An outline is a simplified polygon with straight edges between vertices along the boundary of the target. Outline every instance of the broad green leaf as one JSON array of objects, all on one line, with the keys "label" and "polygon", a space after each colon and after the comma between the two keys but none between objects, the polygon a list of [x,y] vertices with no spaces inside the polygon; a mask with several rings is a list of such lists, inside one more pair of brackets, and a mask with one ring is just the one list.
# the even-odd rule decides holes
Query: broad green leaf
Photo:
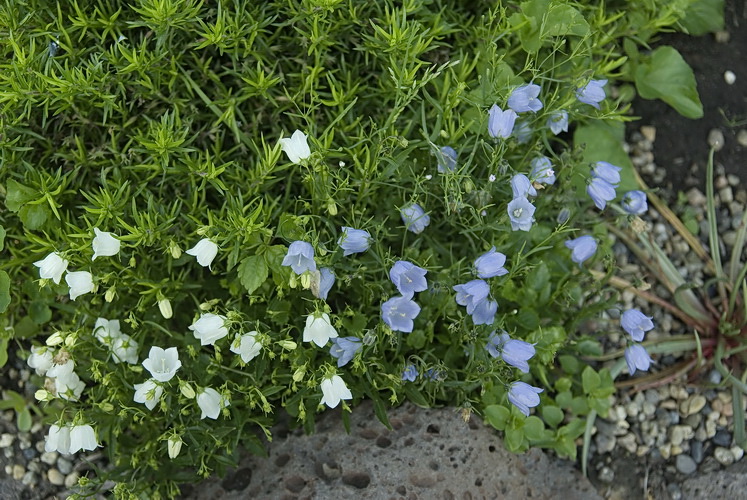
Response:
[{"label": "broad green leaf", "polygon": [[279,236],[290,241],[301,240],[306,236],[305,226],[309,218],[305,216],[298,216],[291,214],[285,213],[280,216],[280,220],[277,228]]},{"label": "broad green leaf", "polygon": [[504,406],[498,405],[490,405],[485,408],[484,413],[485,418],[489,424],[498,430],[505,430],[510,414],[510,410]]},{"label": "broad green leaf", "polygon": [[238,273],[240,281],[250,295],[264,283],[268,276],[268,267],[264,257],[259,255],[255,255],[244,258],[241,262],[238,268]]},{"label": "broad green leaf", "polygon": [[601,384],[601,380],[599,375],[591,366],[587,366],[582,373],[582,383],[583,389],[586,394],[590,394],[598,388]]},{"label": "broad green leaf", "polygon": [[571,374],[577,374],[580,370],[581,364],[576,356],[565,354],[558,356],[558,360],[564,373]]},{"label": "broad green leaf", "polygon": [[29,230],[36,230],[42,227],[49,217],[51,213],[50,209],[45,205],[38,204],[34,205],[28,204],[21,207],[18,213],[21,220],[25,228]]},{"label": "broad green leaf", "polygon": [[556,403],[562,408],[569,408],[572,403],[572,395],[570,391],[562,391],[557,394],[555,398]]},{"label": "broad green leaf", "polygon": [[565,36],[569,35],[584,36],[589,33],[589,25],[581,13],[576,9],[569,5],[553,5],[550,10],[546,18],[542,32],[543,38],[546,36]]},{"label": "broad green leaf", "polygon": [[524,434],[527,439],[534,440],[539,440],[543,437],[545,428],[544,423],[539,417],[533,415],[528,417],[527,417],[524,423]]},{"label": "broad green leaf", "polygon": [[586,398],[579,396],[574,398],[571,402],[570,407],[571,412],[577,415],[584,415],[589,413],[589,407]]},{"label": "broad green leaf", "polygon": [[661,99],[687,118],[697,119],[703,117],[703,107],[698,95],[696,81],[692,70],[675,48],[668,46],[662,46],[654,50],[650,57],[642,57],[634,75],[636,87],[640,96],[646,99]]},{"label": "broad green leaf", "polygon": [[31,429],[32,423],[32,418],[30,412],[28,408],[24,407],[22,410],[17,413],[17,426],[20,432],[27,432]]},{"label": "broad green leaf", "polygon": [[43,301],[38,300],[30,302],[29,311],[28,310],[29,316],[33,322],[39,325],[43,324],[49,321],[52,316],[52,312],[47,303]]},{"label": "broad green leaf", "polygon": [[505,431],[504,441],[507,449],[512,452],[516,452],[520,451],[522,446],[524,442],[525,437],[523,428],[507,428]]},{"label": "broad green leaf", "polygon": [[7,308],[11,301],[10,292],[10,282],[9,275],[4,271],[0,271],[0,313],[5,312]]},{"label": "broad green leaf", "polygon": [[23,185],[11,179],[7,184],[6,207],[13,212],[18,212],[23,205],[36,199],[38,194],[36,190]]},{"label": "broad green leaf", "polygon": [[686,9],[684,18],[680,20],[680,24],[685,32],[691,35],[696,36],[704,35],[711,32],[719,31],[724,29],[724,0],[696,0]]},{"label": "broad green leaf", "polygon": [[541,405],[540,410],[543,418],[548,425],[555,427],[563,421],[564,417],[564,413],[558,406],[550,405]]},{"label": "broad green leaf", "polygon": [[405,394],[408,400],[413,403],[423,408],[428,408],[431,406],[423,395],[421,391],[412,384],[405,384]]},{"label": "broad green leaf", "polygon": [[587,400],[589,407],[597,412],[600,416],[605,417],[607,414],[611,405],[607,397],[602,398],[594,397],[589,397]]},{"label": "broad green leaf", "polygon": [[590,175],[590,164],[599,161],[606,161],[622,168],[621,174],[621,182],[617,190],[618,194],[631,190],[638,189],[633,172],[633,165],[628,155],[623,148],[625,128],[623,123],[600,120],[596,120],[588,124],[578,127],[574,133],[574,144],[584,146],[583,155],[584,166],[577,178],[575,187],[582,197],[587,198],[585,181]]},{"label": "broad green leaf", "polygon": [[29,338],[37,334],[40,328],[32,321],[30,317],[26,316],[16,323],[13,328],[13,334],[15,338]]}]

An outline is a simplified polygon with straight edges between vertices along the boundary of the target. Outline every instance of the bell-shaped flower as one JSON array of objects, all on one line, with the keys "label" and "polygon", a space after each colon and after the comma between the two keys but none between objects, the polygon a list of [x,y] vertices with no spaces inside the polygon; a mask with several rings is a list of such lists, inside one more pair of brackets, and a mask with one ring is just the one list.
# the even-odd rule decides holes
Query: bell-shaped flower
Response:
[{"label": "bell-shaped flower", "polygon": [[615,187],[620,183],[621,179],[620,172],[622,168],[604,161],[597,161],[592,167],[591,172],[592,178],[600,178],[604,180]]},{"label": "bell-shaped flower", "polygon": [[430,217],[426,214],[421,206],[417,204],[412,204],[400,209],[400,214],[406,229],[416,234],[420,233],[430,224]]},{"label": "bell-shaped flower", "polygon": [[139,345],[128,335],[122,334],[113,340],[111,347],[113,356],[113,360],[117,363],[123,362],[134,365],[138,363],[138,358],[137,353]]},{"label": "bell-shaped flower", "polygon": [[412,298],[415,292],[420,292],[427,289],[426,270],[407,261],[397,261],[390,270],[389,275],[392,282],[403,297]]},{"label": "bell-shaped flower", "polygon": [[634,190],[626,193],[623,197],[621,203],[622,208],[629,214],[634,215],[640,215],[646,212],[648,208],[647,199],[645,192],[638,190]]},{"label": "bell-shaped flower", "polygon": [[529,177],[532,181],[544,184],[552,185],[555,183],[556,179],[555,173],[550,159],[544,156],[537,157],[530,162],[531,170]]},{"label": "bell-shaped flower", "polygon": [[186,251],[187,254],[195,257],[200,265],[204,267],[209,267],[216,256],[218,251],[218,245],[208,238],[203,238],[192,248]]},{"label": "bell-shaped flower", "polygon": [[69,425],[59,426],[53,423],[50,427],[45,444],[45,451],[49,453],[56,452],[63,454],[69,454],[71,445],[70,440],[70,433],[71,429]]},{"label": "bell-shaped flower", "polygon": [[543,390],[520,381],[517,381],[511,384],[508,394],[508,400],[522,412],[525,416],[529,416],[529,409],[538,406],[540,402],[539,393],[543,392]]},{"label": "bell-shaped flower", "polygon": [[195,338],[201,341],[201,345],[214,345],[216,341],[223,338],[228,335],[229,331],[225,323],[227,318],[224,316],[211,313],[201,314],[198,320],[188,327],[192,331]]},{"label": "bell-shaped flower", "polygon": [[623,312],[621,316],[621,326],[631,337],[634,341],[639,342],[643,341],[645,333],[653,329],[654,325],[652,318],[645,315],[637,309],[630,309]]},{"label": "bell-shaped flower", "polygon": [[144,404],[151,412],[159,402],[164,391],[163,387],[154,379],[150,379],[143,383],[134,385],[135,390],[134,399],[135,402]]},{"label": "bell-shaped flower", "polygon": [[178,369],[182,366],[181,362],[178,358],[178,354],[176,346],[165,349],[156,346],[152,346],[149,352],[149,357],[142,362],[143,367],[150,372],[151,376],[156,380],[160,382],[166,382],[172,379]]},{"label": "bell-shaped flower", "polygon": [[480,279],[485,279],[493,277],[502,276],[508,273],[504,266],[506,261],[506,256],[502,253],[496,251],[496,247],[494,245],[489,251],[481,255],[475,260],[474,264],[477,275]]},{"label": "bell-shaped flower", "polygon": [[587,187],[587,193],[591,198],[597,208],[603,210],[606,206],[606,202],[611,201],[616,197],[615,187],[600,177],[593,177]]},{"label": "bell-shaped flower", "polygon": [[168,438],[167,443],[167,450],[169,458],[172,459],[176,458],[179,454],[182,447],[183,443],[182,439],[175,435],[173,435]]},{"label": "bell-shaped flower", "polygon": [[74,425],[70,431],[70,454],[73,454],[81,450],[92,451],[96,449],[99,446],[93,426],[85,424],[87,425]]},{"label": "bell-shaped flower", "polygon": [[34,262],[34,266],[38,267],[40,271],[40,278],[53,280],[55,284],[59,284],[63,274],[67,269],[69,261],[61,257],[60,253],[53,252],[42,260]]},{"label": "bell-shaped flower", "polygon": [[437,153],[438,162],[437,167],[439,173],[453,172],[456,168],[458,154],[452,147],[448,146],[443,146]]},{"label": "bell-shaped flower", "polygon": [[252,331],[245,334],[237,334],[230,347],[230,351],[239,355],[244,363],[247,363],[256,357],[260,352],[263,346],[262,343],[257,340],[257,331]]},{"label": "bell-shaped flower", "polygon": [[65,277],[65,280],[69,287],[69,291],[70,299],[74,301],[79,296],[93,291],[94,287],[93,278],[91,273],[86,271],[78,271],[74,272],[68,272]]},{"label": "bell-shaped flower", "polygon": [[333,375],[332,377],[323,379],[320,385],[323,395],[321,402],[321,404],[326,404],[329,408],[333,408],[337,407],[341,400],[348,400],[352,399],[352,394],[341,377],[337,375]]},{"label": "bell-shaped flower", "polygon": [[517,120],[514,128],[512,134],[517,140],[518,144],[525,144],[531,139],[533,132],[531,125],[528,121],[524,120]]},{"label": "bell-shaped flower", "polygon": [[337,366],[342,367],[352,360],[356,353],[362,346],[361,339],[351,336],[349,337],[340,337],[332,340],[332,346],[329,353],[335,358],[337,358]]},{"label": "bell-shaped flower", "polygon": [[568,132],[568,119],[569,117],[567,111],[562,110],[551,114],[547,121],[547,125],[555,136],[563,132]]},{"label": "bell-shaped flower", "polygon": [[509,107],[517,113],[525,112],[529,111],[536,112],[543,108],[543,104],[538,98],[541,88],[539,85],[533,84],[526,84],[518,87],[512,91],[507,103]]},{"label": "bell-shaped flower", "polygon": [[604,79],[602,80],[591,80],[583,87],[576,90],[576,98],[583,103],[588,104],[600,110],[599,102],[605,99],[606,95],[604,88],[608,80]]},{"label": "bell-shaped flower", "polygon": [[313,313],[306,318],[306,325],[303,334],[303,342],[313,342],[319,347],[323,347],[328,343],[331,338],[337,338],[338,334],[335,328],[332,326],[331,321],[327,313],[323,313],[319,316]]},{"label": "bell-shaped flower", "polygon": [[496,331],[491,332],[486,345],[485,348],[492,357],[496,358],[500,357],[502,348],[505,343],[511,339],[507,332],[501,330],[501,333],[497,333]]},{"label": "bell-shaped flower", "polygon": [[311,273],[310,290],[314,296],[323,300],[327,300],[328,294],[335,282],[335,276],[331,268],[325,267]]},{"label": "bell-shaped flower", "polygon": [[536,196],[537,192],[532,183],[526,175],[522,174],[516,174],[511,178],[510,182],[514,199],[516,198],[532,196]]},{"label": "bell-shaped flower", "polygon": [[287,253],[282,262],[282,266],[290,266],[295,274],[300,275],[307,271],[316,272],[316,264],[314,260],[314,251],[312,246],[310,243],[303,241],[294,241],[289,246]]},{"label": "bell-shaped flower", "polygon": [[497,301],[486,298],[476,304],[471,315],[474,325],[491,325],[493,324],[498,307]]},{"label": "bell-shaped flower", "polygon": [[108,320],[104,318],[98,318],[95,323],[94,332],[95,337],[102,343],[111,346],[114,340],[121,335],[120,322],[119,320]]},{"label": "bell-shaped flower", "polygon": [[508,204],[507,209],[511,225],[513,231],[519,230],[526,231],[530,230],[534,220],[533,215],[535,211],[535,207],[530,203],[526,197],[518,197],[520,198],[515,198]]},{"label": "bell-shaped flower", "polygon": [[511,136],[517,116],[516,112],[512,109],[502,110],[496,103],[489,109],[488,126],[488,132],[491,137],[496,138],[501,138],[505,139]]},{"label": "bell-shaped flower", "polygon": [[280,139],[281,148],[286,154],[291,162],[295,164],[301,163],[301,160],[304,160],[310,157],[311,153],[307,140],[308,136],[299,130],[295,130],[290,138],[284,138]]},{"label": "bell-shaped flower", "polygon": [[597,241],[591,236],[585,235],[577,238],[565,241],[565,246],[571,250],[571,259],[580,266],[588,259],[594,255],[597,249]]},{"label": "bell-shaped flower", "polygon": [[409,364],[404,368],[402,375],[402,380],[407,381],[414,382],[418,375],[418,370],[414,364]]},{"label": "bell-shaped flower", "polygon": [[204,388],[198,392],[196,399],[201,412],[201,419],[208,418],[213,419],[217,419],[222,409],[230,406],[230,402],[217,391],[211,388]]},{"label": "bell-shaped flower", "polygon": [[55,384],[55,390],[58,396],[65,400],[74,401],[78,401],[85,387],[85,383],[81,381],[79,377],[73,370],[74,364],[72,360],[68,360],[64,365],[54,365],[51,369],[47,371],[47,376],[54,378]]},{"label": "bell-shaped flower", "polygon": [[35,370],[38,375],[45,376],[48,370],[54,365],[53,358],[53,351],[47,347],[43,347],[31,346],[31,353],[27,360],[27,363],[29,367]]},{"label": "bell-shaped flower", "polygon": [[535,350],[534,345],[521,340],[508,338],[501,346],[501,356],[504,362],[515,367],[524,373],[529,373],[529,366],[527,361],[535,355]]},{"label": "bell-shaped flower", "polygon": [[382,320],[394,331],[398,331],[406,333],[412,332],[414,327],[414,320],[419,314],[421,310],[420,306],[408,297],[398,296],[389,299],[381,305],[381,310]]},{"label": "bell-shaped flower", "polygon": [[476,279],[463,284],[453,286],[453,290],[457,292],[456,299],[457,304],[464,306],[466,306],[468,314],[472,314],[477,306],[487,298],[490,292],[490,288],[487,282],[481,279]]},{"label": "bell-shaped flower", "polygon": [[355,229],[351,227],[343,226],[342,228],[342,234],[336,243],[344,250],[343,256],[347,256],[356,253],[365,252],[369,248],[371,241],[371,235],[367,230]]},{"label": "bell-shaped flower", "polygon": [[94,260],[98,257],[105,256],[114,256],[120,251],[121,241],[114,237],[112,233],[100,231],[98,228],[94,228],[95,237],[92,242],[92,246],[94,253],[92,260]]},{"label": "bell-shaped flower", "polygon": [[624,356],[629,369],[630,375],[633,375],[637,370],[644,371],[648,371],[652,360],[644,347],[640,344],[632,344],[625,349]]}]

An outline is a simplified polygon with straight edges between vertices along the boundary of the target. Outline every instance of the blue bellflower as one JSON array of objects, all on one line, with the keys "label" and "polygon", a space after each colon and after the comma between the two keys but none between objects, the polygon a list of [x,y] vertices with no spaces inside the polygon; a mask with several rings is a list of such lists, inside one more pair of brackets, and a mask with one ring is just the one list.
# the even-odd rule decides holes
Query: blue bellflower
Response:
[{"label": "blue bellflower", "polygon": [[453,172],[456,168],[457,156],[458,156],[457,152],[450,146],[443,146],[437,154],[438,162],[438,173]]},{"label": "blue bellflower", "polygon": [[632,344],[625,349],[624,356],[629,369],[630,375],[633,375],[637,370],[644,371],[648,371],[649,368],[652,361],[646,349],[640,344]]},{"label": "blue bellflower", "polygon": [[512,188],[513,198],[518,198],[523,197],[534,196],[538,195],[536,190],[527,176],[523,174],[516,174],[511,178],[510,183]]},{"label": "blue bellflower", "polygon": [[352,360],[356,353],[362,346],[361,339],[352,336],[348,337],[340,337],[331,339],[332,343],[332,346],[329,353],[335,358],[337,358],[337,367],[342,367]]},{"label": "blue bellflower", "polygon": [[403,222],[408,230],[416,234],[420,233],[430,224],[430,218],[418,204],[412,204],[405,207],[401,208],[400,212]]},{"label": "blue bellflower", "polygon": [[493,277],[502,276],[508,273],[504,266],[506,261],[506,256],[502,253],[496,251],[496,247],[494,245],[490,250],[477,258],[474,263],[476,273],[479,278],[485,279]]},{"label": "blue bellflower", "polygon": [[616,197],[615,187],[608,182],[599,177],[593,177],[587,187],[587,193],[591,198],[597,208],[603,210],[606,206],[606,202],[611,201]]},{"label": "blue bellflower", "polygon": [[487,343],[485,348],[494,359],[500,357],[502,347],[510,338],[507,332],[501,330],[502,333],[499,334],[495,331],[491,332]]},{"label": "blue bellflower", "polygon": [[608,80],[604,79],[602,80],[591,80],[583,87],[576,90],[577,99],[583,103],[588,104],[600,110],[599,102],[605,99],[606,96],[604,88]]},{"label": "blue bellflower", "polygon": [[489,285],[484,280],[476,279],[463,284],[453,286],[453,290],[457,292],[456,299],[457,305],[466,306],[468,314],[472,314],[479,303],[487,299],[490,289]]},{"label": "blue bellflower", "polygon": [[538,406],[540,402],[539,394],[544,390],[520,381],[517,381],[511,384],[508,394],[508,400],[521,411],[524,415],[528,417],[530,408]]},{"label": "blue bellflower", "polygon": [[547,125],[555,136],[563,132],[568,132],[568,111],[562,110],[554,113],[547,119]]},{"label": "blue bellflower", "polygon": [[539,94],[541,90],[541,86],[534,84],[528,84],[515,88],[508,100],[508,106],[517,113],[526,112],[528,111],[535,112],[539,111],[543,106],[542,102],[538,99]]},{"label": "blue bellflower", "polygon": [[417,317],[421,310],[420,306],[411,299],[401,296],[397,296],[386,301],[381,307],[383,321],[393,330],[408,333],[412,332],[414,325],[413,320]]},{"label": "blue bellflower", "polygon": [[368,231],[345,226],[341,226],[342,234],[336,243],[344,250],[343,256],[347,256],[356,253],[365,252],[370,247],[371,237],[370,233]]},{"label": "blue bellflower", "polygon": [[414,382],[418,375],[417,369],[414,364],[409,364],[411,365],[406,366],[402,374],[402,380],[407,381]]},{"label": "blue bellflower", "polygon": [[555,183],[556,179],[552,164],[549,158],[542,156],[534,159],[529,163],[532,168],[530,174],[530,179],[539,183],[551,185]]},{"label": "blue bellflower", "polygon": [[534,345],[524,341],[516,339],[511,339],[508,334],[504,331],[500,335],[493,331],[490,336],[486,348],[493,358],[501,357],[508,364],[517,368],[524,373],[529,373],[529,366],[527,361],[535,355],[535,350]]},{"label": "blue bellflower", "polygon": [[497,138],[499,137],[505,139],[511,135],[517,116],[516,112],[510,108],[504,111],[501,108],[494,104],[489,110],[488,125],[488,130],[490,137]]},{"label": "blue bellflower", "polygon": [[621,203],[622,208],[629,214],[634,215],[639,215],[644,213],[648,210],[646,193],[639,190],[634,190],[626,193],[623,197]]},{"label": "blue bellflower", "polygon": [[320,269],[320,277],[318,293],[318,298],[321,298],[323,300],[327,300],[328,294],[335,282],[335,278],[334,274],[330,268],[326,267]]},{"label": "blue bellflower", "polygon": [[591,236],[585,235],[565,242],[565,246],[571,250],[571,260],[581,266],[583,262],[593,256],[597,249],[597,241]]},{"label": "blue bellflower", "polygon": [[533,220],[533,215],[535,211],[535,207],[530,203],[526,197],[518,197],[509,202],[507,209],[511,225],[513,231],[520,230],[525,231],[529,231],[531,228]]},{"label": "blue bellflower", "polygon": [[420,292],[427,289],[426,270],[411,263],[406,261],[397,261],[390,270],[389,275],[392,282],[403,297],[412,298],[415,292]]},{"label": "blue bellflower", "polygon": [[637,309],[631,309],[623,312],[621,316],[621,326],[631,337],[634,341],[639,342],[643,341],[645,333],[653,329],[654,325],[652,318],[645,315]]},{"label": "blue bellflower", "polygon": [[615,187],[620,183],[621,179],[619,172],[623,169],[622,168],[604,161],[596,161],[591,170],[593,178],[600,178],[604,180]]},{"label": "blue bellflower", "polygon": [[288,251],[282,262],[282,266],[290,266],[297,275],[301,275],[306,271],[316,271],[316,265],[314,259],[314,250],[310,243],[302,241],[294,241],[289,246]]},{"label": "blue bellflower", "polygon": [[476,304],[471,315],[474,325],[492,325],[494,321],[498,306],[497,302],[486,298]]}]

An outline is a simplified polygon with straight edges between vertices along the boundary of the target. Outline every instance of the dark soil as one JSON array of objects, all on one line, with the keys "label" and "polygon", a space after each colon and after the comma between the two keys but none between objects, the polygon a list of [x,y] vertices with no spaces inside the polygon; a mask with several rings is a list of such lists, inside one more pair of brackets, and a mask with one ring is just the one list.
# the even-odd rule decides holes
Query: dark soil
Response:
[{"label": "dark soil", "polygon": [[[723,133],[725,139],[723,149],[716,153],[715,163],[723,165],[727,174],[736,174],[744,184],[747,180],[747,148],[737,143],[737,134],[741,131],[747,131],[747,2],[743,0],[726,0],[724,32],[728,33],[727,41],[720,41],[721,36],[709,35],[697,37],[681,34],[662,35],[655,45],[670,45],[676,48],[694,70],[700,96],[704,109],[704,117],[697,120],[684,118],[664,102],[635,99],[632,112],[642,119],[632,123],[630,130],[637,130],[640,125],[652,125],[656,127],[656,140],[654,144],[654,155],[658,165],[665,168],[668,174],[661,188],[677,191],[685,191],[694,185],[703,191],[707,159],[709,154],[708,135],[711,130],[718,129]],[[736,75],[736,80],[731,86],[725,82],[724,74],[728,69]]]}]

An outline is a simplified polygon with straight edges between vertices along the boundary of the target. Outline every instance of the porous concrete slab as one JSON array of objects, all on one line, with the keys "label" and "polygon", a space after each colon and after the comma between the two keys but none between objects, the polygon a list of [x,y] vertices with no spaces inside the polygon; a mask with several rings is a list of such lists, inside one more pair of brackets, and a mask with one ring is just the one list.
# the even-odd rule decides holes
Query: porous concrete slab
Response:
[{"label": "porous concrete slab", "polygon": [[388,429],[377,420],[371,404],[365,403],[354,409],[350,418],[350,435],[345,432],[339,410],[329,410],[318,420],[316,433],[308,436],[295,431],[269,444],[269,458],[248,457],[224,478],[212,478],[194,488],[185,497],[191,499],[385,499],[560,499],[589,500],[601,498],[588,480],[581,475],[570,461],[553,458],[535,449],[519,456],[506,451],[495,432],[474,416],[467,425],[456,409],[423,409],[407,404],[388,412],[393,430]]}]

